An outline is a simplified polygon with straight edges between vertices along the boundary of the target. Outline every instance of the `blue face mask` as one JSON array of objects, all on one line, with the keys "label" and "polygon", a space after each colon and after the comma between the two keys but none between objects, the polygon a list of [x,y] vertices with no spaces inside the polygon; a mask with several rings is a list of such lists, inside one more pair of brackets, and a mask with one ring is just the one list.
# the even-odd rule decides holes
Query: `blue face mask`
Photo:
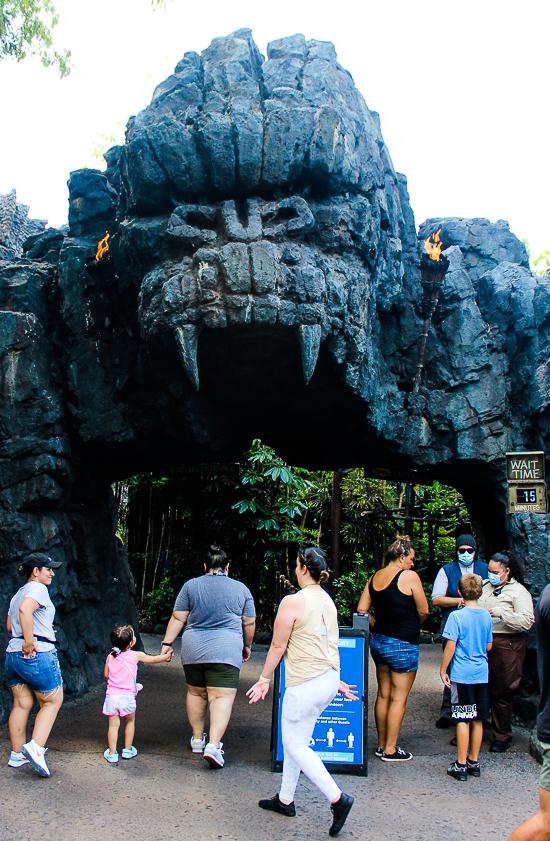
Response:
[{"label": "blue face mask", "polygon": [[459,562],[464,566],[471,566],[474,561],[474,557],[475,553],[466,551],[460,551],[457,553]]},{"label": "blue face mask", "polygon": [[489,571],[488,573],[488,577],[489,581],[492,585],[497,586],[501,585],[502,583],[500,575],[493,573]]}]

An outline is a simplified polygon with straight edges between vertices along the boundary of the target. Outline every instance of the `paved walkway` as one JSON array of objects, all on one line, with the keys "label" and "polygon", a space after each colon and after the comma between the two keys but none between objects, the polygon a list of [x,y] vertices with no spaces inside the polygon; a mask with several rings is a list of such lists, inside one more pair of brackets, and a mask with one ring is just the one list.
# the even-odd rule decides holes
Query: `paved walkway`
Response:
[{"label": "paved walkway", "polygon": [[[185,718],[182,668],[177,658],[170,664],[140,666],[140,679],[146,686],[139,695],[135,742],[139,757],[112,767],[101,757],[106,745],[106,721],[101,713],[103,686],[79,701],[65,702],[50,738],[48,760],[53,776],[42,779],[28,766],[15,770],[6,765],[9,748],[7,725],[0,728],[1,841],[81,841],[168,841],[188,839],[195,841],[317,841],[329,838],[330,810],[320,793],[302,776],[297,793],[297,816],[292,819],[259,811],[257,801],[278,791],[278,775],[271,774],[269,749],[271,702],[248,707],[244,693],[258,675],[266,653],[257,649],[243,669],[234,715],[225,739],[226,765],[222,771],[213,770],[189,749],[190,732]],[[444,773],[454,754],[449,742],[452,732],[435,729],[441,685],[438,677],[440,647],[424,645],[421,650],[420,670],[410,697],[400,743],[414,753],[414,760],[401,766],[383,763],[375,758],[376,737],[371,713],[369,777],[339,776],[340,786],[357,798],[341,837],[345,841],[369,839],[379,841],[459,841],[494,838],[506,839],[513,828],[536,810],[538,801],[538,767],[528,753],[528,733],[519,731],[508,754],[482,754],[482,778],[460,783]],[[159,651],[160,637],[147,637],[144,642],[149,653]],[[372,673],[370,681],[370,710],[375,692]]]}]

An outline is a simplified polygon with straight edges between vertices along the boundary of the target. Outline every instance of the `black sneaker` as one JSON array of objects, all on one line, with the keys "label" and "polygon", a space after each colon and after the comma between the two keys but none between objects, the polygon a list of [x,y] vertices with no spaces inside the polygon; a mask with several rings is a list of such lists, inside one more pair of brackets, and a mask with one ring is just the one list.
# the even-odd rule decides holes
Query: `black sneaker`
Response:
[{"label": "black sneaker", "polygon": [[382,748],[378,747],[377,748],[374,755],[380,759],[383,753],[383,752]]},{"label": "black sneaker", "polygon": [[387,762],[402,762],[411,760],[413,757],[412,753],[404,750],[399,747],[398,746],[393,754],[389,754],[383,751],[381,756],[381,760]]},{"label": "black sneaker", "polygon": [[283,804],[279,799],[278,793],[273,798],[260,800],[258,804],[261,809],[277,812],[288,817],[292,817],[296,815],[296,811],[294,802],[287,804]]},{"label": "black sneaker", "polygon": [[479,761],[472,761],[467,757],[467,773],[475,777],[480,777],[481,774]]},{"label": "black sneaker", "polygon": [[354,801],[353,797],[342,792],[339,800],[335,803],[331,804],[331,810],[333,814],[333,822],[329,830],[329,836],[336,836],[342,828],[353,805]]},{"label": "black sneaker", "polygon": [[461,781],[467,781],[467,765],[462,765],[455,761],[447,770],[447,774]]}]

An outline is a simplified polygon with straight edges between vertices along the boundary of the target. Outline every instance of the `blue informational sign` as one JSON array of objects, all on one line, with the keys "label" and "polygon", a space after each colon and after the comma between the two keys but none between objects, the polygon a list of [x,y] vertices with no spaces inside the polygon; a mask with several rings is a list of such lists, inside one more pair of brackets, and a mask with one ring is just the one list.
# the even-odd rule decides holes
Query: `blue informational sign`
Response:
[{"label": "blue informational sign", "polygon": [[[368,632],[356,629],[340,628],[339,648],[341,669],[341,678],[346,684],[355,685],[360,700],[350,701],[339,693],[316,722],[310,745],[330,771],[367,776],[366,746],[367,742],[367,721],[366,706],[367,696]],[[273,752],[272,770],[281,771],[284,755],[280,723],[285,687],[283,659],[275,674]]]}]

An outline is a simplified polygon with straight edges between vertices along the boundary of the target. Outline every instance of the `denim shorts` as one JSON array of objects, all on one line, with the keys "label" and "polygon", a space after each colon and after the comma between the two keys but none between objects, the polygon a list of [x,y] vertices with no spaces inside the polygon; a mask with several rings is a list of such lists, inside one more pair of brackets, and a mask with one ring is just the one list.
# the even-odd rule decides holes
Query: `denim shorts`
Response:
[{"label": "denim shorts", "polygon": [[22,652],[6,652],[6,678],[10,687],[22,684],[26,685],[34,692],[45,693],[50,692],[62,685],[62,677],[56,650],[53,649],[49,651],[36,653],[34,657],[25,657]]},{"label": "denim shorts", "polygon": [[419,657],[419,646],[399,639],[389,637],[381,634],[373,633],[370,639],[370,649],[372,657],[376,666],[387,665],[393,672],[402,673],[414,671],[418,671]]}]

